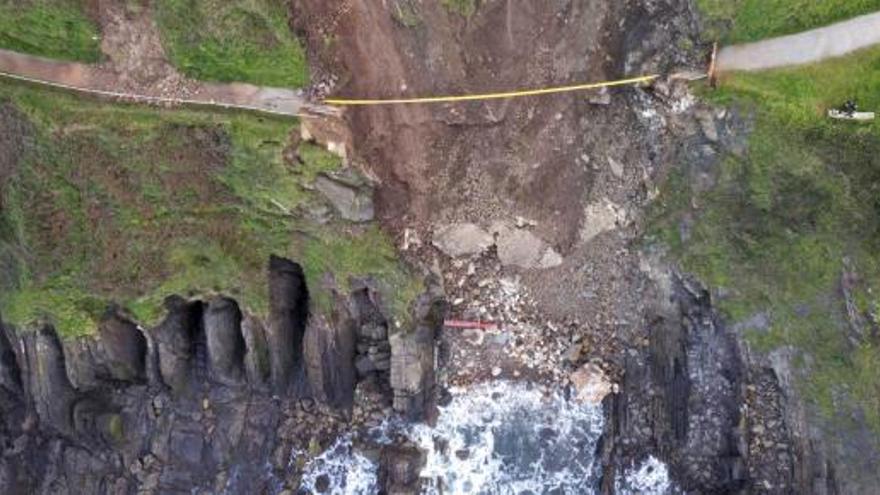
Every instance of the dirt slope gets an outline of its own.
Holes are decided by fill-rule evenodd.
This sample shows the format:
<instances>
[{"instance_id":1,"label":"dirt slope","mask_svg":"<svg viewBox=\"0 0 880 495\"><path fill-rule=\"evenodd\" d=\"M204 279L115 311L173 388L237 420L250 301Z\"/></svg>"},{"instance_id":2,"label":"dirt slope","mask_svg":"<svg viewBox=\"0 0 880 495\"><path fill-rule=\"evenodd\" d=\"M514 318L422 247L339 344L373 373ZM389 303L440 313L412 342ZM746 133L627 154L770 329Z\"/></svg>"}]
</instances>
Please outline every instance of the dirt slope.
<instances>
[{"instance_id":1,"label":"dirt slope","mask_svg":"<svg viewBox=\"0 0 880 495\"><path fill-rule=\"evenodd\" d=\"M576 317L585 322L609 322L623 320L634 311L629 281L624 281L638 264L626 248L631 236L625 228L610 235L593 235L615 225L615 219L596 218L604 206L613 205L619 225L635 223L669 151L664 118L656 112L660 100L645 90L625 88L610 91L610 95L580 93L557 96L448 105L359 108L348 111L357 154L382 182L378 200L380 216L398 234L410 228L426 243L439 225L467 221L489 228L493 223L528 219L533 234L563 256L562 266L547 270L505 270L523 276L545 314L561 319ZM701 54L685 41L693 30L689 3L676 1L654 3L582 1L525 2L482 2L470 19L446 10L439 2L385 2L300 0L293 2L295 26L308 41L313 60L322 61L326 82L340 81L331 91L336 95L376 97L470 93L604 80L701 64Z\"/></svg>"}]
</instances>

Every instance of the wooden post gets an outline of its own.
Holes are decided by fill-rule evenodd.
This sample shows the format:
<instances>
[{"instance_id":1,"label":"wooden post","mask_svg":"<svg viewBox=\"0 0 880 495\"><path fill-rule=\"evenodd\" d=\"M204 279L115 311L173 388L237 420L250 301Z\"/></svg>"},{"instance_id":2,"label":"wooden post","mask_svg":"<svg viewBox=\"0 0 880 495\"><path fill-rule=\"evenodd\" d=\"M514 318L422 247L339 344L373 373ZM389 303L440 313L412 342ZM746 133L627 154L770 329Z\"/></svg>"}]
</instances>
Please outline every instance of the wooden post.
<instances>
[{"instance_id":1,"label":"wooden post","mask_svg":"<svg viewBox=\"0 0 880 495\"><path fill-rule=\"evenodd\" d=\"M713 43L713 47L711 55L709 68L708 75L709 84L713 89L717 87L717 68L716 64L717 60L718 43L717 41Z\"/></svg>"}]
</instances>

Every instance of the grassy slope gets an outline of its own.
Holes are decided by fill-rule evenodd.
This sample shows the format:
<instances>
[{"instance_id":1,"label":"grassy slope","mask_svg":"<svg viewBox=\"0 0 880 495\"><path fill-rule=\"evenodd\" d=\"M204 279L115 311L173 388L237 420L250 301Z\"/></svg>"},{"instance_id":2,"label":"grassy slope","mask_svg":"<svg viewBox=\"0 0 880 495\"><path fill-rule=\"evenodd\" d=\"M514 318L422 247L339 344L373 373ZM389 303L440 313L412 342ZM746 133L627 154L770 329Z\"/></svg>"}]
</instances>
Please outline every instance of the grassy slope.
<instances>
[{"instance_id":1,"label":"grassy slope","mask_svg":"<svg viewBox=\"0 0 880 495\"><path fill-rule=\"evenodd\" d=\"M0 48L8 49L47 57L87 62L96 62L100 56L100 44L98 28L84 13L80 2L73 0L0 0Z\"/></svg>"},{"instance_id":2,"label":"grassy slope","mask_svg":"<svg viewBox=\"0 0 880 495\"><path fill-rule=\"evenodd\" d=\"M319 171L338 168L339 160L316 147L303 143L299 151L306 164L291 166L281 158L295 123L237 114L160 110L87 102L69 96L16 85L0 84L0 100L9 99L34 123L34 143L5 190L0 217L0 259L15 259L12 287L0 287L0 307L5 319L21 325L44 315L54 319L61 332L69 336L93 331L95 319L111 300L124 304L146 325L159 319L162 298L170 294L197 295L216 291L234 295L250 310L262 315L267 309L265 266L270 252L303 261L318 305L329 298L319 289L324 273L331 273L343 287L351 275L375 275L389 292L389 308L400 315L419 287L395 258L393 246L375 227L361 227L337 221L323 226L310 223L301 214L285 215L282 209L300 213L317 200L307 187Z\"/></svg>"},{"instance_id":3,"label":"grassy slope","mask_svg":"<svg viewBox=\"0 0 880 495\"><path fill-rule=\"evenodd\" d=\"M708 96L717 104L731 104L755 113L756 121L745 157L727 156L721 164L719 182L713 190L696 198L695 222L689 239L682 240L678 223L690 206L692 192L682 174L671 180L660 203L656 220L658 238L694 273L727 296L718 301L730 321L740 323L761 312L771 315L771 329L746 328L747 337L762 352L790 345L801 351L807 378L802 385L806 395L830 415L845 417L850 406L856 406L880 434L880 343L869 327L877 328L880 305L880 121L867 125L828 120L823 111L853 96L866 109L880 110L880 49L875 49L811 67L768 72L732 75L722 83L723 89ZM845 268L859 275L851 294L867 324L866 335L859 335L850 328L840 284Z\"/></svg>"},{"instance_id":4,"label":"grassy slope","mask_svg":"<svg viewBox=\"0 0 880 495\"><path fill-rule=\"evenodd\" d=\"M442 0L442 3L447 10L454 12L466 17L470 17L476 12L477 6L477 0Z\"/></svg>"},{"instance_id":5,"label":"grassy slope","mask_svg":"<svg viewBox=\"0 0 880 495\"><path fill-rule=\"evenodd\" d=\"M309 76L304 50L298 40L292 35L288 26L286 2L279 0L158 0L155 4L157 19L168 56L183 72L198 79L221 81L239 81L271 86L300 88L308 84Z\"/></svg>"},{"instance_id":6,"label":"grassy slope","mask_svg":"<svg viewBox=\"0 0 880 495\"><path fill-rule=\"evenodd\" d=\"M863 14L880 11L880 0L697 0L697 4L703 12L710 28L706 34L709 39L721 39L725 44L748 42L776 36L790 34L843 20Z\"/></svg>"}]
</instances>

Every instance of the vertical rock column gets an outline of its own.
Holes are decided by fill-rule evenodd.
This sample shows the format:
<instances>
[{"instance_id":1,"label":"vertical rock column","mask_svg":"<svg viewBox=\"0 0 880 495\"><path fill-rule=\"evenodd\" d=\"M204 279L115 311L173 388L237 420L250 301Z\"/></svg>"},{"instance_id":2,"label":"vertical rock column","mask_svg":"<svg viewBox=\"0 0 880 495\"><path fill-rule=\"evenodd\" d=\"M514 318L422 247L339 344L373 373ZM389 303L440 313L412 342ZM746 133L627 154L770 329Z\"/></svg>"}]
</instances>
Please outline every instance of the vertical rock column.
<instances>
[{"instance_id":1,"label":"vertical rock column","mask_svg":"<svg viewBox=\"0 0 880 495\"><path fill-rule=\"evenodd\" d=\"M127 382L143 382L146 378L146 363L147 343L146 339L136 324L121 314L114 307L103 316L99 329L98 347L107 378Z\"/></svg>"},{"instance_id":2,"label":"vertical rock column","mask_svg":"<svg viewBox=\"0 0 880 495\"><path fill-rule=\"evenodd\" d=\"M72 418L72 408L75 398L75 392L69 381L65 365L65 359L60 339L52 326L44 325L34 332L23 335L25 361L27 365L27 380L29 393L41 423L65 434L73 434Z\"/></svg>"},{"instance_id":3,"label":"vertical rock column","mask_svg":"<svg viewBox=\"0 0 880 495\"><path fill-rule=\"evenodd\" d=\"M245 341L242 335L241 328L242 316L237 303L233 300L225 297L217 297L210 300L204 313L203 318L208 358L210 365L212 378L222 383L229 384L240 384L245 376L243 367L245 352Z\"/></svg>"},{"instance_id":4,"label":"vertical rock column","mask_svg":"<svg viewBox=\"0 0 880 495\"><path fill-rule=\"evenodd\" d=\"M18 455L14 451L14 438L19 438L28 413L22 380L22 372L14 346L20 342L11 327L6 327L0 318L0 454L0 493L34 493L34 483L29 475L29 467L23 459L27 449L22 449Z\"/></svg>"},{"instance_id":5,"label":"vertical rock column","mask_svg":"<svg viewBox=\"0 0 880 495\"><path fill-rule=\"evenodd\" d=\"M308 379L312 394L318 400L333 407L349 411L353 407L356 376L354 360L357 335L354 322L343 298L337 295L332 318L326 318L322 315L311 317L304 339L304 355Z\"/></svg>"},{"instance_id":6,"label":"vertical rock column","mask_svg":"<svg viewBox=\"0 0 880 495\"><path fill-rule=\"evenodd\" d=\"M0 420L7 420L11 418L13 413L22 414L23 393L21 373L13 344L16 340L0 319Z\"/></svg>"},{"instance_id":7,"label":"vertical rock column","mask_svg":"<svg viewBox=\"0 0 880 495\"><path fill-rule=\"evenodd\" d=\"M433 399L435 380L435 337L442 325L445 313L445 301L435 290L420 296L415 305L414 318L414 329L409 332L398 332L390 337L391 351L392 355L390 381L394 393L393 406L395 410L412 420L424 420L430 411Z\"/></svg>"},{"instance_id":8,"label":"vertical rock column","mask_svg":"<svg viewBox=\"0 0 880 495\"><path fill-rule=\"evenodd\" d=\"M199 323L198 318L201 312L201 303L191 303L178 296L172 296L166 299L165 304L168 313L163 321L156 327L152 331L158 355L159 371L162 381L176 393L186 392L191 384L191 365L194 358L194 350L195 328Z\"/></svg>"},{"instance_id":9,"label":"vertical rock column","mask_svg":"<svg viewBox=\"0 0 880 495\"><path fill-rule=\"evenodd\" d=\"M307 321L309 296L302 267L295 262L272 255L269 262L269 297L270 309L269 322L266 335L269 348L271 377L272 385L276 393L281 394L289 392L292 383L301 379L303 370L302 359L303 338Z\"/></svg>"},{"instance_id":10,"label":"vertical rock column","mask_svg":"<svg viewBox=\"0 0 880 495\"><path fill-rule=\"evenodd\" d=\"M265 329L261 320L253 315L245 314L243 317L241 327L246 349L246 353L244 357L244 363L248 381L252 386L260 388L264 387L270 374L269 353Z\"/></svg>"}]
</instances>

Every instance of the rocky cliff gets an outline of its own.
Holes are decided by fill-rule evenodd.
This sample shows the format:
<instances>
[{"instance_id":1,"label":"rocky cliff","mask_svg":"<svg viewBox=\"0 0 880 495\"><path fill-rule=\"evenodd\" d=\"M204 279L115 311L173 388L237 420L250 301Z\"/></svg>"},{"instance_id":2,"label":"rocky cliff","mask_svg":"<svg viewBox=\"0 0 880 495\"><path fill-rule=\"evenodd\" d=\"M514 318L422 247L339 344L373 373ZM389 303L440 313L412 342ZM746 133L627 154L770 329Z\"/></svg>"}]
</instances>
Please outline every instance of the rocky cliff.
<instances>
[{"instance_id":1,"label":"rocky cliff","mask_svg":"<svg viewBox=\"0 0 880 495\"><path fill-rule=\"evenodd\" d=\"M433 336L442 320L442 296L434 292L421 296L410 327L390 337L403 346L390 343L388 323L375 301L379 296L368 280L356 283L352 294L337 293L331 314L310 315L308 291L300 264L273 256L268 265L270 308L268 322L242 311L234 298L219 296L197 301L175 296L166 299L166 316L157 326L146 329L134 323L120 308L108 308L96 336L62 341L50 324L22 331L0 324L0 491L6 493L157 493L280 492L284 487L295 488L303 459L294 459L294 452L307 452L330 444L340 432L357 428L362 419L389 415L392 407L413 418L423 418L433 386Z\"/></svg>"}]
</instances>

